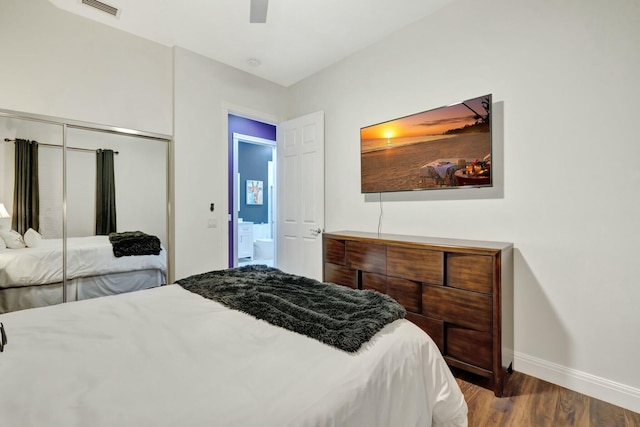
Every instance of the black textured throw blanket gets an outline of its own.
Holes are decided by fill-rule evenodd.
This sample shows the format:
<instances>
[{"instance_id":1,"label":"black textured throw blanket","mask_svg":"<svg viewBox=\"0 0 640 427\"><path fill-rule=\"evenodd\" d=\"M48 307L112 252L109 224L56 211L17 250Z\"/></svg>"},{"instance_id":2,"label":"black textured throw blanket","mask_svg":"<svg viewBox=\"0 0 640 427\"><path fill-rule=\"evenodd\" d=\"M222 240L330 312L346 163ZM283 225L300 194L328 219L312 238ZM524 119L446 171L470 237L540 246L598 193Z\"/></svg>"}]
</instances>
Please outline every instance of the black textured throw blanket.
<instances>
[{"instance_id":1,"label":"black textured throw blanket","mask_svg":"<svg viewBox=\"0 0 640 427\"><path fill-rule=\"evenodd\" d=\"M185 289L221 303L227 307L241 311L280 327L308 336L347 352L355 352L387 324L404 317L405 309L398 303L386 295L370 290L356 290L329 283L322 283L312 279L285 273L278 269L260 265L252 265L244 267L215 271L193 276L176 281Z\"/></svg>"},{"instance_id":2,"label":"black textured throw blanket","mask_svg":"<svg viewBox=\"0 0 640 427\"><path fill-rule=\"evenodd\" d=\"M161 248L161 243L158 237L146 234L140 231L126 231L128 232L112 233L109 234L109 239L113 247L113 252L115 257L142 255L156 255L160 254Z\"/></svg>"}]
</instances>

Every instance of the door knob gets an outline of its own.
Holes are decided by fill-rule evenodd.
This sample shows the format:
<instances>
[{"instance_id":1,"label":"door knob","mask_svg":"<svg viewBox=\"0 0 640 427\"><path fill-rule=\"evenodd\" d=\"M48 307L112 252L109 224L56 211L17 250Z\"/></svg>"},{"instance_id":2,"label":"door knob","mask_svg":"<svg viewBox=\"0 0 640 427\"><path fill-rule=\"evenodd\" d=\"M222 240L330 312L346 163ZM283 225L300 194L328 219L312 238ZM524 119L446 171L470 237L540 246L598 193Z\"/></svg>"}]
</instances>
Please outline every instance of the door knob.
<instances>
[{"instance_id":1,"label":"door knob","mask_svg":"<svg viewBox=\"0 0 640 427\"><path fill-rule=\"evenodd\" d=\"M314 229L310 229L311 232L314 237L315 237L322 233L322 232L321 228L318 228Z\"/></svg>"}]
</instances>

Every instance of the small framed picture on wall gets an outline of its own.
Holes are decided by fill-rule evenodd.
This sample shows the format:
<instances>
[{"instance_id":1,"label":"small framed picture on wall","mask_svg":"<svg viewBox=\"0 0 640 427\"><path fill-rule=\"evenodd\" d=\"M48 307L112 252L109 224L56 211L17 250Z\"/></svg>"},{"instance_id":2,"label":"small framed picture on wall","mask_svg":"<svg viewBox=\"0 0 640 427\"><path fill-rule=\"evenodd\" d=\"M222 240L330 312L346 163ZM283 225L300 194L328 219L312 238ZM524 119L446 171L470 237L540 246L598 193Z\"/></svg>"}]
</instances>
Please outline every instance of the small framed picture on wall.
<instances>
[{"instance_id":1,"label":"small framed picture on wall","mask_svg":"<svg viewBox=\"0 0 640 427\"><path fill-rule=\"evenodd\" d=\"M263 181L257 180L246 180L246 205L263 205Z\"/></svg>"}]
</instances>

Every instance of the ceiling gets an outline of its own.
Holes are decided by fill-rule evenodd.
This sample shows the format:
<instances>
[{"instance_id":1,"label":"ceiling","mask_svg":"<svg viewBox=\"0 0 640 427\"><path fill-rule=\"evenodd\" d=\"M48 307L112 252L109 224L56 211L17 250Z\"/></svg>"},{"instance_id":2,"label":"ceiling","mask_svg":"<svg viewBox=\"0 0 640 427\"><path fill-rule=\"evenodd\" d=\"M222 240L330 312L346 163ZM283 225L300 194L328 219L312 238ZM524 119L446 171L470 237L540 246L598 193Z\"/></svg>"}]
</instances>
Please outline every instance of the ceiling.
<instances>
[{"instance_id":1,"label":"ceiling","mask_svg":"<svg viewBox=\"0 0 640 427\"><path fill-rule=\"evenodd\" d=\"M250 0L100 0L120 10L115 17L86 5L80 0L48 0L64 10L165 45L181 47L284 86L289 86L335 63L351 54L432 13L453 0L269 0L267 22L263 24L249 23Z\"/></svg>"}]
</instances>

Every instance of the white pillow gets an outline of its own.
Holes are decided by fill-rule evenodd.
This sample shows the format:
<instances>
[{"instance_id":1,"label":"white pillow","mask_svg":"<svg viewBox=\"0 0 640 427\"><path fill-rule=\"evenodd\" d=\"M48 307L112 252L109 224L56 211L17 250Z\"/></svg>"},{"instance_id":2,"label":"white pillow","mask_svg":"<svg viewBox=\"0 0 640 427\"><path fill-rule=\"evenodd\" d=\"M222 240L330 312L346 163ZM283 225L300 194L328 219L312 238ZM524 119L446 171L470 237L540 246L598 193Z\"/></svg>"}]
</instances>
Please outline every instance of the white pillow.
<instances>
[{"instance_id":1,"label":"white pillow","mask_svg":"<svg viewBox=\"0 0 640 427\"><path fill-rule=\"evenodd\" d=\"M30 248L34 248L39 246L42 239L42 235L30 227L24 235L24 241L26 246Z\"/></svg>"},{"instance_id":2,"label":"white pillow","mask_svg":"<svg viewBox=\"0 0 640 427\"><path fill-rule=\"evenodd\" d=\"M6 245L3 239L1 237L0 239L0 251L7 250Z\"/></svg>"},{"instance_id":3,"label":"white pillow","mask_svg":"<svg viewBox=\"0 0 640 427\"><path fill-rule=\"evenodd\" d=\"M7 230L0 231L0 236L4 241L7 248L12 249L16 249L25 248L25 243L22 236L17 232L13 230L5 231Z\"/></svg>"}]
</instances>

